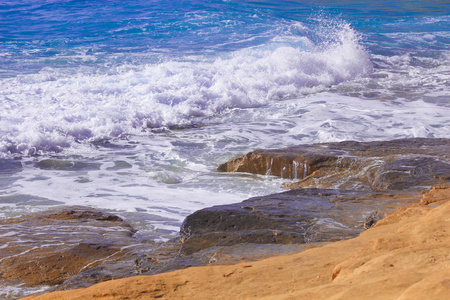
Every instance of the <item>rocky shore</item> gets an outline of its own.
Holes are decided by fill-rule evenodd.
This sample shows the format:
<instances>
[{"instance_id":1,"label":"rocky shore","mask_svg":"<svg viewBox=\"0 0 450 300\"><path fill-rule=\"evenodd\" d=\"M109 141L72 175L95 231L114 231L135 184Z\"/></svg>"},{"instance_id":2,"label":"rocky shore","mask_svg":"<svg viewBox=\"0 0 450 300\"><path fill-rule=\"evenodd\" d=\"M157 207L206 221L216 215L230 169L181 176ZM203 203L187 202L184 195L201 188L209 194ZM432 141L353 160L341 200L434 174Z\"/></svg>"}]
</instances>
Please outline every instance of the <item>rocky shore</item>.
<instances>
[{"instance_id":1,"label":"rocky shore","mask_svg":"<svg viewBox=\"0 0 450 300\"><path fill-rule=\"evenodd\" d=\"M256 262L249 262L228 266L209 266L192 268L151 276L140 276L104 282L85 289L49 293L42 296L26 298L35 300L68 299L238 299L446 299L450 293L450 218L450 187L443 186L434 188L423 196L421 203L402 209L380 221L372 228L353 239L332 243L296 254L271 258Z\"/></svg>"},{"instance_id":2,"label":"rocky shore","mask_svg":"<svg viewBox=\"0 0 450 300\"><path fill-rule=\"evenodd\" d=\"M140 236L132 226L116 215L84 207L68 207L0 222L0 234L5 245L0 250L0 285L16 284L22 287L40 287L46 291L56 291L33 299L79 299L83 297L105 299L138 299L165 298L169 299L212 298L274 298L341 299L366 297L370 299L403 298L410 299L423 294L437 299L450 291L449 219L450 177L450 139L406 139L386 142L348 142L306 145L274 150L257 150L227 162L218 167L219 172L245 172L286 178L289 192L252 198L239 203L205 208L187 217L180 229L180 238L161 244ZM32 292L3 294L4 299L16 299ZM57 290L87 288L61 292Z\"/></svg>"}]
</instances>

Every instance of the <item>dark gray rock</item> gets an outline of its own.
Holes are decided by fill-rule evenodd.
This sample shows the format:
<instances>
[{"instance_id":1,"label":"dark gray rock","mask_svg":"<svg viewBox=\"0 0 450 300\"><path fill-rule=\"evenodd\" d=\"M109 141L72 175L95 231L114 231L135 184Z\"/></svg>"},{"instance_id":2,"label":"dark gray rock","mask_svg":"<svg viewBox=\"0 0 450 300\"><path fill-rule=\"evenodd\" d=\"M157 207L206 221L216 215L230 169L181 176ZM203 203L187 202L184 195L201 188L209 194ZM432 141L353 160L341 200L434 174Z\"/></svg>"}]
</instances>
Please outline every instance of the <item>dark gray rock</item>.
<instances>
[{"instance_id":1,"label":"dark gray rock","mask_svg":"<svg viewBox=\"0 0 450 300\"><path fill-rule=\"evenodd\" d=\"M375 193L360 191L321 189L302 189L261 197L256 197L236 204L216 206L200 210L187 217L183 223L180 232L182 244L181 251L186 256L206 248L218 246L229 246L243 243L264 244L292 244L328 242L354 237L364 230L364 222L367 216L374 210L386 210L389 205L397 205L420 200L420 195L399 194L394 199L392 193L385 192Z\"/></svg>"},{"instance_id":2,"label":"dark gray rock","mask_svg":"<svg viewBox=\"0 0 450 300\"><path fill-rule=\"evenodd\" d=\"M282 254L302 251L301 247L296 246L260 247L256 252L254 246L224 247L211 247L188 256L181 254L179 237L164 243L155 243L150 236L138 234L132 226L119 216L88 207L77 206L73 207L63 207L16 218L0 220L0 233L2 245L0 249L0 299L15 299L44 292L87 287L102 281L140 275L151 275L196 266L211 264L237 263L243 259L250 260L262 259L278 253ZM16 289L14 293L2 293L2 287L21 285L20 291ZM36 289L40 286L47 286L46 288Z\"/></svg>"},{"instance_id":3,"label":"dark gray rock","mask_svg":"<svg viewBox=\"0 0 450 300\"><path fill-rule=\"evenodd\" d=\"M41 169L48 170L58 170L69 171L90 170L99 170L101 166L101 163L79 161L74 159L73 160L51 159L45 159L36 163L36 167Z\"/></svg>"}]
</instances>

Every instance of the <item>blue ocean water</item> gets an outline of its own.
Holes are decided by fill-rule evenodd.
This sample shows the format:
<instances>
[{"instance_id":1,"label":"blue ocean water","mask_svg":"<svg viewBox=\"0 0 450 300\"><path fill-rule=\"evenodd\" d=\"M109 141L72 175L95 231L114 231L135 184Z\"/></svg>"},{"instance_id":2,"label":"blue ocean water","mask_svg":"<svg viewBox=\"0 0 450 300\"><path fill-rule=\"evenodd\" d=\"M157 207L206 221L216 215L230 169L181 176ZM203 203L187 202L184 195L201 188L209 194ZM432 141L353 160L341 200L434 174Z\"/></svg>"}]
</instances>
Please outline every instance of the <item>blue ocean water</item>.
<instances>
[{"instance_id":1,"label":"blue ocean water","mask_svg":"<svg viewBox=\"0 0 450 300\"><path fill-rule=\"evenodd\" d=\"M411 77L412 82L404 82L408 90L416 88L421 97L430 91L419 84L424 79L445 87L448 78L437 70L448 65L449 26L448 5L445 1L410 1L378 2L368 5L353 1L333 2L277 1L110 1L5 1L0 5L0 65L2 107L0 153L59 152L79 142L115 138L149 128L195 125L209 123L206 119L230 109L263 106L272 102L326 90L339 84L362 78L373 78L374 71L402 69L406 72L431 73L425 77ZM386 91L363 83L358 89L369 89L365 95L370 98L395 99L404 92L403 88L389 87L394 78L388 76ZM35 111L34 104L42 110Z\"/></svg>"},{"instance_id":2,"label":"blue ocean water","mask_svg":"<svg viewBox=\"0 0 450 300\"><path fill-rule=\"evenodd\" d=\"M8 0L0 2L0 217L10 217L61 205L87 205L115 211L131 220L140 231L161 240L175 236L185 215L206 206L240 201L249 197L282 191L283 180L272 177L216 173L216 167L227 160L258 148L279 148L298 144L350 140L365 141L412 137L450 137L450 3L446 1L300 1L250 1L68 0Z\"/></svg>"}]
</instances>

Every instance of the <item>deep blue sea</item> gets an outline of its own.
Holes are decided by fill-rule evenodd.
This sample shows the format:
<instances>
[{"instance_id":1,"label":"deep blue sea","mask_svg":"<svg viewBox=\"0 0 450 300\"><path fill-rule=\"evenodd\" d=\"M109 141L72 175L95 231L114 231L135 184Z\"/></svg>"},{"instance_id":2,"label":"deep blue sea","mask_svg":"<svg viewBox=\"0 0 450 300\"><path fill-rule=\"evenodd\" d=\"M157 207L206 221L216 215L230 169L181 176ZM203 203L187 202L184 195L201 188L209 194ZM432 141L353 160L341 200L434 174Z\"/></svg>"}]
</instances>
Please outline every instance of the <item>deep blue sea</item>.
<instances>
[{"instance_id":1,"label":"deep blue sea","mask_svg":"<svg viewBox=\"0 0 450 300\"><path fill-rule=\"evenodd\" d=\"M265 1L108 0L2 0L0 4L0 218L22 215L60 205L86 205L113 211L126 217L141 232L162 241L175 236L184 217L202 207L241 201L250 197L282 191L283 179L258 175L217 173L216 167L227 160L258 148L278 148L300 144L349 140L366 141L413 137L450 137L450 1L374 1Z\"/></svg>"}]
</instances>

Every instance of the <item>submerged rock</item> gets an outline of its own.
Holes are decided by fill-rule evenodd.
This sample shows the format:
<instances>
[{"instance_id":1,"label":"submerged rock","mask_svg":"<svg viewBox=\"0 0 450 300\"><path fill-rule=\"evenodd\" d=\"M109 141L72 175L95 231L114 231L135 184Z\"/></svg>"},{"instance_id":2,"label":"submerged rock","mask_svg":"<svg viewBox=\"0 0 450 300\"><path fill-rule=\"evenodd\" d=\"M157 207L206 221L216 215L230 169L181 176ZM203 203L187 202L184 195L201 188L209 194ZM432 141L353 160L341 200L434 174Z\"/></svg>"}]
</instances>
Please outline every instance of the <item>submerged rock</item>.
<instances>
[{"instance_id":1,"label":"submerged rock","mask_svg":"<svg viewBox=\"0 0 450 300\"><path fill-rule=\"evenodd\" d=\"M383 191L388 190L402 190L414 188L428 188L433 185L444 183L450 179L450 139L435 139L416 138L377 142L347 142L304 145L272 150L257 150L218 166L218 171L225 172L244 172L277 176L300 181L286 185L290 188L333 188Z\"/></svg>"},{"instance_id":2,"label":"submerged rock","mask_svg":"<svg viewBox=\"0 0 450 300\"><path fill-rule=\"evenodd\" d=\"M60 208L15 218L0 221L0 235L2 243L0 249L0 299L17 299L28 295L41 293L46 291L86 287L102 281L142 274L143 270L152 273L158 272L160 266L156 260L145 261L145 266L138 266L138 260L144 256L162 256L167 260L176 256L179 250L178 242L174 241L163 245L156 243L152 240L136 236L134 228L119 216L87 207L78 206ZM176 269L175 266L168 269Z\"/></svg>"}]
</instances>

